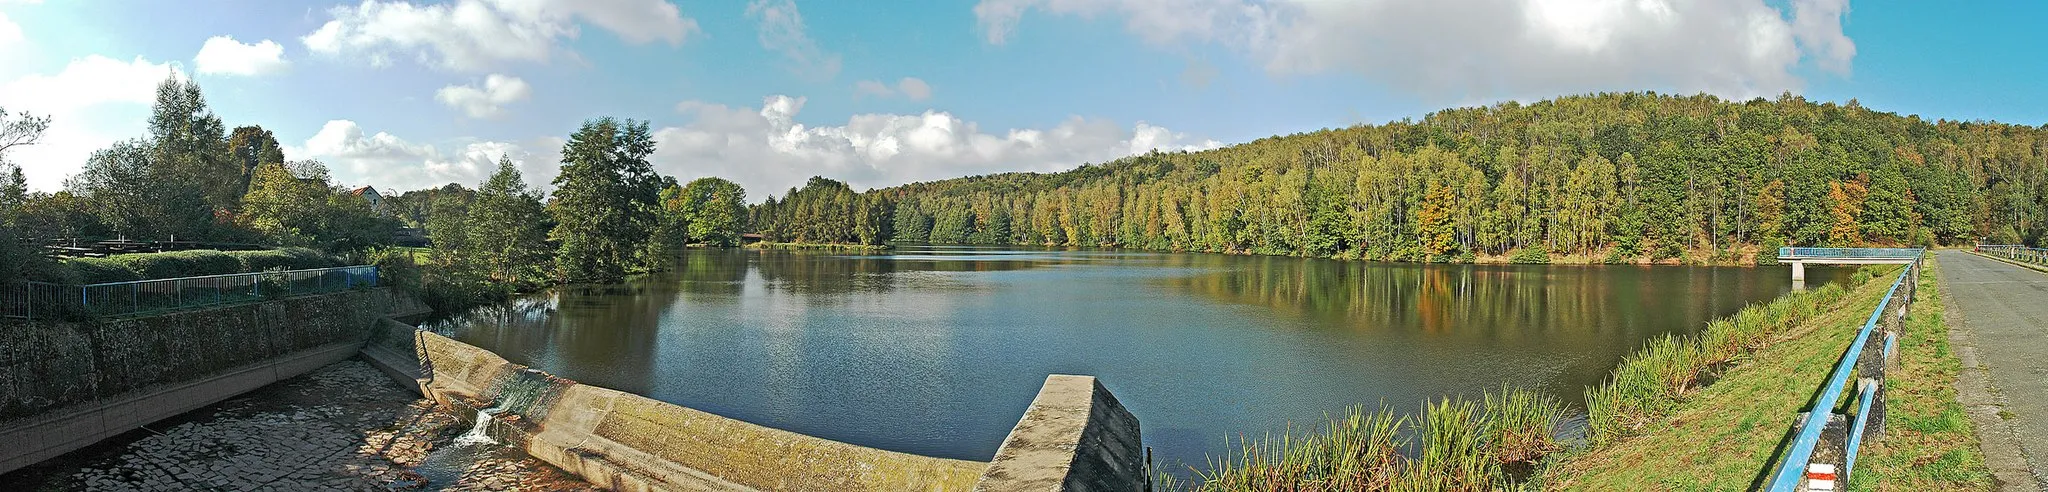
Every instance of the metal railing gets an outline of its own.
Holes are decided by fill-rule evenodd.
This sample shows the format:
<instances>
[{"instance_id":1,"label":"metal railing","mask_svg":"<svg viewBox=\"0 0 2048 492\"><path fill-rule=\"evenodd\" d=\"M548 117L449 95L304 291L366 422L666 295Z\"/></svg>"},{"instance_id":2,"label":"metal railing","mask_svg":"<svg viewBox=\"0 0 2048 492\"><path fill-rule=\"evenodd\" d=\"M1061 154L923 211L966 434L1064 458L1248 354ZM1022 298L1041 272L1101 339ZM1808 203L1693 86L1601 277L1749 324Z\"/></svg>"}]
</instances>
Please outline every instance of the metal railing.
<instances>
[{"instance_id":1,"label":"metal railing","mask_svg":"<svg viewBox=\"0 0 2048 492\"><path fill-rule=\"evenodd\" d=\"M22 282L0 288L0 317L26 319L48 319L82 315L99 316L131 316L292 296L325 293L377 286L378 270L374 265L317 269L261 272L80 285Z\"/></svg>"},{"instance_id":2,"label":"metal railing","mask_svg":"<svg viewBox=\"0 0 2048 492\"><path fill-rule=\"evenodd\" d=\"M1809 411L1800 417L1792 443L1768 481L1767 491L1780 492L1804 490L1808 479L1834 480L1844 486L1854 468L1857 452L1863 441L1883 435L1885 410L1883 386L1888 365L1895 361L1896 341L1918 282L1921 261L1917 256L1899 275L1860 328L1847 350L1837 362ZM1853 377L1856 384L1854 414L1846 416L1833 413ZM1809 476L1809 466L1814 463L1839 464L1833 476L1819 475Z\"/></svg>"},{"instance_id":3,"label":"metal railing","mask_svg":"<svg viewBox=\"0 0 2048 492\"><path fill-rule=\"evenodd\" d=\"M2019 245L1980 245L1975 246L1974 251L1981 253L2020 262L2041 265L2048 265L2048 249L2027 247Z\"/></svg>"},{"instance_id":4,"label":"metal railing","mask_svg":"<svg viewBox=\"0 0 2048 492\"><path fill-rule=\"evenodd\" d=\"M1778 255L1779 259L1793 258L1843 258L1866 259L1912 259L1919 258L1923 250L1919 248L1834 248L1812 247L1781 247Z\"/></svg>"}]
</instances>

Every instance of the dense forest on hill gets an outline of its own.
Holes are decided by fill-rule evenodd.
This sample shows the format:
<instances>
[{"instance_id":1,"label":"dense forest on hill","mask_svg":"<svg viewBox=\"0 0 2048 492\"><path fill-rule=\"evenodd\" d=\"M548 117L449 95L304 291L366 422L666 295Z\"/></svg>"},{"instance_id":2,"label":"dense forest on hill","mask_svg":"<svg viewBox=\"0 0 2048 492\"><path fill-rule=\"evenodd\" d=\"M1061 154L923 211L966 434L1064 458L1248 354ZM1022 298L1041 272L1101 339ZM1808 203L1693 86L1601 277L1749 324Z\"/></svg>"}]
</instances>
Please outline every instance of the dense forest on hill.
<instances>
[{"instance_id":1,"label":"dense forest on hill","mask_svg":"<svg viewBox=\"0 0 2048 492\"><path fill-rule=\"evenodd\" d=\"M1788 245L1908 245L2041 242L2048 230L2041 190L2048 181L2048 132L2042 128L1983 122L1932 121L1788 95L1773 100L1727 101L1711 96L1610 93L1439 111L1424 118L1275 137L1209 151L1147 154L1058 173L1011 173L962 178L853 193L841 183L819 179L754 208L755 227L771 240L1073 245L1412 261L1470 261L1483 255L1542 260L1559 253L1591 261L1687 260L1706 262L1738 261L1744 251Z\"/></svg>"}]
</instances>

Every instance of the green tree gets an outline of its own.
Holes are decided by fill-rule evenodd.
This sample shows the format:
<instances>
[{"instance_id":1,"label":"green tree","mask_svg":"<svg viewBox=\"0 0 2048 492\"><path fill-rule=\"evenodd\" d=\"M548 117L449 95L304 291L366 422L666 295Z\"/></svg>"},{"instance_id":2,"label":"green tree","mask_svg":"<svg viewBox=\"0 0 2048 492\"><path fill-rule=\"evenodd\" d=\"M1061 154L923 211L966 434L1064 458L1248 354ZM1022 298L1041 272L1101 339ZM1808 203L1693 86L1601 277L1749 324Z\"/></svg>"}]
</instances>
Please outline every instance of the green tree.
<instances>
[{"instance_id":1,"label":"green tree","mask_svg":"<svg viewBox=\"0 0 2048 492\"><path fill-rule=\"evenodd\" d=\"M224 124L208 107L199 85L193 80L179 80L174 74L158 85L155 103L148 124L154 164L183 186L195 188L203 199L209 215L215 210L231 210L238 206L249 176L248 169L234 159L229 148Z\"/></svg>"},{"instance_id":2,"label":"green tree","mask_svg":"<svg viewBox=\"0 0 2048 492\"><path fill-rule=\"evenodd\" d=\"M605 117L585 122L562 147L562 172L555 178L552 211L557 224L549 236L561 244L556 259L560 273L567 282L615 282L643 263L645 244L654 231L661 182L646 159L656 150L646 122Z\"/></svg>"},{"instance_id":3,"label":"green tree","mask_svg":"<svg viewBox=\"0 0 2048 492\"><path fill-rule=\"evenodd\" d=\"M320 216L326 204L329 191L324 183L308 182L293 176L282 163L269 163L257 167L252 174L249 192L244 196L238 221L273 244L289 246L306 246L316 243Z\"/></svg>"},{"instance_id":4,"label":"green tree","mask_svg":"<svg viewBox=\"0 0 2048 492\"><path fill-rule=\"evenodd\" d=\"M65 187L93 205L95 213L112 232L126 238L158 240L179 238L193 239L210 229L213 216L200 189L188 186L166 167L157 165L152 145L148 141L128 140L94 153L80 172L66 180Z\"/></svg>"},{"instance_id":5,"label":"green tree","mask_svg":"<svg viewBox=\"0 0 2048 492\"><path fill-rule=\"evenodd\" d=\"M707 177L694 180L682 189L684 213L686 218L688 234L691 241L717 247L733 247L740 243L741 228L747 215L744 189L738 184L717 177Z\"/></svg>"},{"instance_id":6,"label":"green tree","mask_svg":"<svg viewBox=\"0 0 2048 492\"><path fill-rule=\"evenodd\" d=\"M246 190L249 182L253 178L256 168L262 164L281 164L286 162L279 143L271 132L259 126L242 126L234 128L227 142L229 152L242 174L240 185Z\"/></svg>"},{"instance_id":7,"label":"green tree","mask_svg":"<svg viewBox=\"0 0 2048 492\"><path fill-rule=\"evenodd\" d=\"M540 195L527 187L520 172L506 156L501 156L497 171L477 189L467 215L467 244L473 248L482 266L493 280L519 282L537 282L547 280L546 271L552 267L547 236L547 216Z\"/></svg>"}]
</instances>

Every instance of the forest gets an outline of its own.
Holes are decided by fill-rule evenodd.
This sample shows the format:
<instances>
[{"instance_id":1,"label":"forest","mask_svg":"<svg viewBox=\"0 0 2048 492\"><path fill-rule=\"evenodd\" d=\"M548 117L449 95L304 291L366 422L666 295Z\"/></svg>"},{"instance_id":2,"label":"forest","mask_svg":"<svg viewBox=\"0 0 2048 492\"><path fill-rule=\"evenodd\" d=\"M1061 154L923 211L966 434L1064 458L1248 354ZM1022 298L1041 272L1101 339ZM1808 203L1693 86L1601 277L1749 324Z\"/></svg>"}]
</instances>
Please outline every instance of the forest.
<instances>
[{"instance_id":1,"label":"forest","mask_svg":"<svg viewBox=\"0 0 2048 492\"><path fill-rule=\"evenodd\" d=\"M1216 150L1146 154L1057 173L1008 173L920 183L854 193L835 181L818 179L754 207L753 227L770 240L800 242L915 242L1110 247L1402 261L1645 262L1737 263L1768 261L1780 245L1825 246L1962 244L1979 242L2040 244L2048 230L2041 187L2048 182L2048 133L2041 128L1988 122L1934 121L1865 109L1857 103L1817 103L1794 95L1733 102L1706 95L1675 96L1644 92L1596 94L1444 110L1411 120L1272 137Z\"/></svg>"}]
</instances>

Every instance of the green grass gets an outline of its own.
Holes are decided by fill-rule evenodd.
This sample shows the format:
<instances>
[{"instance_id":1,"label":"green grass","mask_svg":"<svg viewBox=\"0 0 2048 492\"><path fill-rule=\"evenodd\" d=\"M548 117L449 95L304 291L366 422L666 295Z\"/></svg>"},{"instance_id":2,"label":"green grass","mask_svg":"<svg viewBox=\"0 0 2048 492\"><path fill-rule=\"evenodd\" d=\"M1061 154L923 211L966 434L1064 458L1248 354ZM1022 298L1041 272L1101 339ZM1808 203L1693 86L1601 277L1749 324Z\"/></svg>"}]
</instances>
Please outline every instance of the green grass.
<instances>
[{"instance_id":1,"label":"green grass","mask_svg":"<svg viewBox=\"0 0 2048 492\"><path fill-rule=\"evenodd\" d=\"M1158 490L1240 491L1303 490L1487 490L1508 488L1574 490L1746 490L1758 482L1784 443L1797 417L1897 274L1897 267L1871 267L1858 271L1847 284L1794 293L1714 321L1698 335L1655 339L1618 365L1606 383L1587 391L1589 439L1573 447L1557 441L1555 432L1566 413L1554 399L1505 387L1479 401L1448 399L1425 404L1416 418L1399 418L1384 408L1371 413L1357 408L1315 431L1242 441L1233 457L1215 462L1190 482L1162 476ZM1900 340L1901 368L1891 374L1885 390L1892 428L1886 438L1865 445L1851 487L1860 490L1982 490L1990 485L1976 436L1951 387L1959 364L1948 347L1930 259ZM1511 483L1519 471L1534 471L1530 481Z\"/></svg>"},{"instance_id":2,"label":"green grass","mask_svg":"<svg viewBox=\"0 0 2048 492\"><path fill-rule=\"evenodd\" d=\"M1771 320L1781 316L1803 319L1774 335L1749 339L1760 344L1752 355L1742 356L1713 384L1688 397L1668 398L1677 392L1662 387L1669 412L1631 421L1607 441L1546 470L1544 488L1564 490L1745 490L1751 488L1777 457L1800 409L1806 405L1895 276L1896 269L1880 272L1865 268L1853 281L1878 280L1861 284L1830 302L1784 305L1784 297L1754 314L1748 309L1734 317L1738 335L1748 316ZM1890 423L1886 437L1864 445L1848 486L1856 490L1986 490L1990 481L1969 422L1951 387L1959 364L1948 347L1933 273L1934 261L1928 261L1899 342L1900 368L1888 375L1886 394ZM1631 391L1657 396L1649 382L1633 382ZM1615 376L1623 380L1627 364ZM1714 328L1701 338L1714 338ZM1638 354L1644 358L1675 357Z\"/></svg>"},{"instance_id":3,"label":"green grass","mask_svg":"<svg viewBox=\"0 0 2048 492\"><path fill-rule=\"evenodd\" d=\"M1408 490L1457 491L1491 490L1507 485L1505 471L1517 467L1526 468L1563 448L1554 436L1566 416L1561 403L1551 397L1526 391L1505 388L1478 401L1452 397L1424 404L1416 418L1400 417L1385 407L1372 412L1356 406L1318 429L1299 434L1290 432L1257 440L1241 440L1234 456L1211 463L1190 482L1163 475L1157 482L1156 490L1237 491L1291 491ZM1413 449L1412 458L1402 455L1403 449Z\"/></svg>"},{"instance_id":4,"label":"green grass","mask_svg":"<svg viewBox=\"0 0 2048 492\"><path fill-rule=\"evenodd\" d=\"M1916 292L1916 299L1898 341L1899 368L1887 375L1885 394L1889 423L1885 437L1862 450L1848 485L1849 490L1990 490L1994 483L1981 451L1979 436L1953 388L1961 365L1948 344L1948 330L1934 272L1940 267L1930 260Z\"/></svg>"},{"instance_id":5,"label":"green grass","mask_svg":"<svg viewBox=\"0 0 2048 492\"><path fill-rule=\"evenodd\" d=\"M1587 393L1594 436L1590 449L1547 468L1539 480L1549 490L1747 490L1756 481L1793 425L1797 413L1825 378L1859 326L1890 285L1891 272L1874 275L1867 270L1853 277L1850 290L1832 286L1785 296L1766 304L1753 306L1709 326L1689 351L1654 343L1618 367L1610 383ZM1672 368L1703 363L1721 367L1720 377L1704 387L1684 384L1683 371Z\"/></svg>"}]
</instances>

